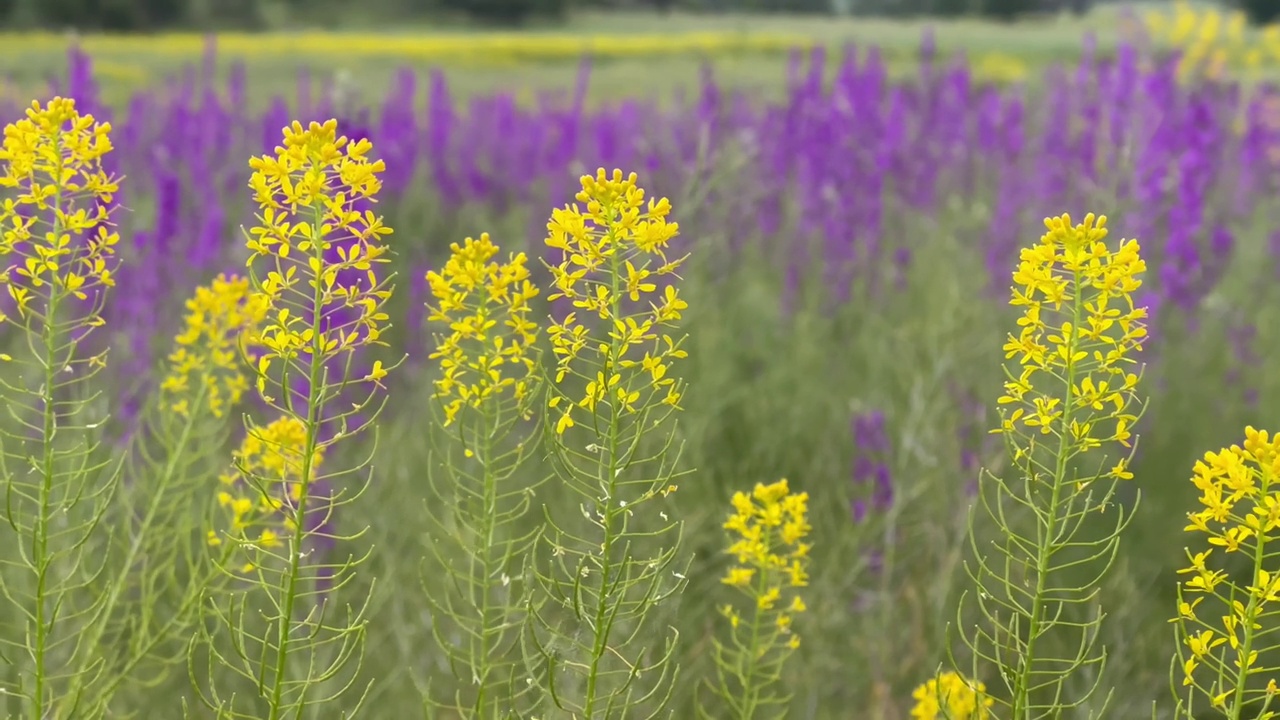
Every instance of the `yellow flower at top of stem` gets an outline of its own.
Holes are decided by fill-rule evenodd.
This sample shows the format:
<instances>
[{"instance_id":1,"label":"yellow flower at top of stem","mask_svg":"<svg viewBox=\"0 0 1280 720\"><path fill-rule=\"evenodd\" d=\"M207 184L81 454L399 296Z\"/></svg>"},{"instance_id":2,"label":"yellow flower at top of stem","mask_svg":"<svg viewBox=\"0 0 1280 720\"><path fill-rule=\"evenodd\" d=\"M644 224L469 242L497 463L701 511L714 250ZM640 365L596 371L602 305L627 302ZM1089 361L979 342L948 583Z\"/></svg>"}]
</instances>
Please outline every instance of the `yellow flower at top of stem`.
<instances>
[{"instance_id":1,"label":"yellow flower at top of stem","mask_svg":"<svg viewBox=\"0 0 1280 720\"><path fill-rule=\"evenodd\" d=\"M237 404L249 385L241 355L246 352L266 314L267 306L265 296L253 293L247 278L220 274L209 285L199 287L186 304L185 329L174 338L176 347L168 358L170 369L161 386L172 411L184 416L190 411L188 398L193 376L198 384L202 382L208 408L215 417L222 417L227 407Z\"/></svg>"},{"instance_id":2,"label":"yellow flower at top of stem","mask_svg":"<svg viewBox=\"0 0 1280 720\"><path fill-rule=\"evenodd\" d=\"M1081 224L1073 225L1069 215L1045 219L1047 231L1037 245L1022 250L1019 265L1014 272L1011 305L1024 309L1017 334L1010 334L1003 348L1008 359L1017 358L1022 370L1015 374L1009 371L999 403L1014 408L1004 413L1000 431L1025 441L1014 443L1025 450L1029 433L1060 437L1074 451L1090 450L1112 440L1129 449L1132 427L1137 418L1135 389L1140 377L1134 357L1147 337L1146 307L1135 307L1133 295L1141 286L1140 274L1146 269L1137 240L1122 240L1114 251L1107 246L1106 218L1088 214ZM1128 479L1127 459L1121 459L1110 471L1111 478Z\"/></svg>"},{"instance_id":3,"label":"yellow flower at top of stem","mask_svg":"<svg viewBox=\"0 0 1280 720\"><path fill-rule=\"evenodd\" d=\"M110 211L119 182L102 168L102 158L112 150L109 123L97 123L92 115L79 114L72 99L57 97L44 106L34 101L25 118L5 127L0 154L0 188L20 188L18 194L0 202L0 256L19 255L0 271L0 281L16 304L19 314L25 317L34 294L51 298L72 295L84 301L90 289L115 286L111 261L119 235L111 230Z\"/></svg>"},{"instance_id":4,"label":"yellow flower at top of stem","mask_svg":"<svg viewBox=\"0 0 1280 720\"><path fill-rule=\"evenodd\" d=\"M270 259L270 268L256 285L268 297L274 312L261 333L261 342L268 352L259 359L259 389L261 393L273 357L287 361L303 353L316 356L316 360L377 342L388 316L381 308L392 292L381 284L374 267L388 260L380 238L393 232L374 211L360 206L374 201L381 184L378 175L386 168L382 160L372 161L367 157L373 146L366 139L353 142L338 134L336 121L330 120L322 124L313 122L305 129L297 121L283 130L284 142L273 154L252 158L250 187L259 206L258 225L249 231L250 267L260 258ZM335 327L323 327L339 308L355 308L355 317ZM301 276L307 278L306 290L296 289ZM313 327L315 313L321 315L321 326Z\"/></svg>"},{"instance_id":5,"label":"yellow flower at top of stem","mask_svg":"<svg viewBox=\"0 0 1280 720\"><path fill-rule=\"evenodd\" d=\"M788 481L784 479L768 485L758 483L751 493L736 492L730 501L734 509L722 527L730 533L731 541L728 552L737 561L727 572L721 583L740 589L752 598L756 613L775 614L774 623L777 633L788 636L787 645L793 648L799 645L798 637L791 633L791 616L807 609L795 589L807 586L810 543L803 542L812 529L807 518L808 493L791 493ZM730 605L722 610L736 629L741 617ZM791 593L788 603L784 593Z\"/></svg>"},{"instance_id":6,"label":"yellow flower at top of stem","mask_svg":"<svg viewBox=\"0 0 1280 720\"><path fill-rule=\"evenodd\" d=\"M1182 656L1183 686L1194 686L1205 693L1215 707L1239 709L1252 698L1261 699L1267 690L1250 687L1249 677L1270 672L1259 660L1259 653L1275 651L1274 642L1262 642L1273 631L1261 624L1280 607L1280 567L1266 566L1275 553L1270 546L1280 525L1280 436L1250 427L1246 427L1244 443L1209 452L1194 464L1191 481L1199 492L1201 509L1188 513L1187 532L1206 534L1209 547L1197 553L1187 549L1188 566L1178 572L1188 577L1180 583L1178 615L1174 618L1185 652ZM1236 588L1225 571L1213 567L1217 552L1246 554L1253 563L1244 589ZM1198 607L1207 600L1215 606L1210 612ZM1207 673L1195 674L1203 664L1211 667ZM1221 622L1213 625L1204 617Z\"/></svg>"},{"instance_id":7,"label":"yellow flower at top of stem","mask_svg":"<svg viewBox=\"0 0 1280 720\"><path fill-rule=\"evenodd\" d=\"M479 408L487 401L509 390L517 404L523 403L530 390L530 380L537 368L534 353L538 327L529 320L530 302L538 293L538 288L531 283L525 253L512 254L505 263L495 260L499 250L486 232L478 239L466 238L463 244L452 243L450 258L439 272L428 272L426 278L435 302L429 305L429 320L447 325L450 333L437 335L437 348L429 357L441 362L442 377L435 381L437 398L445 403L445 425L451 424L464 406Z\"/></svg>"},{"instance_id":8,"label":"yellow flower at top of stem","mask_svg":"<svg viewBox=\"0 0 1280 720\"><path fill-rule=\"evenodd\" d=\"M687 305L673 284L666 284L659 293L657 279L675 274L686 257L667 258L666 249L679 230L678 224L666 221L672 207L666 198L647 201L634 173L624 177L619 169L609 175L601 168L595 176L583 176L576 204L554 210L548 225L547 246L562 253L559 263L549 264L554 288L549 300L567 299L575 309L562 320L552 322L548 330L557 363L555 383L562 383L571 373L585 382L585 391L571 404L562 404L563 395L554 393L548 405L561 411L555 430L561 434L574 425L575 407L595 415L603 405L616 416L637 413L653 400L677 409L682 395L679 382L668 374L672 360L688 356L678 341L661 329L674 327ZM588 324L598 321L604 331L594 335Z\"/></svg>"}]
</instances>

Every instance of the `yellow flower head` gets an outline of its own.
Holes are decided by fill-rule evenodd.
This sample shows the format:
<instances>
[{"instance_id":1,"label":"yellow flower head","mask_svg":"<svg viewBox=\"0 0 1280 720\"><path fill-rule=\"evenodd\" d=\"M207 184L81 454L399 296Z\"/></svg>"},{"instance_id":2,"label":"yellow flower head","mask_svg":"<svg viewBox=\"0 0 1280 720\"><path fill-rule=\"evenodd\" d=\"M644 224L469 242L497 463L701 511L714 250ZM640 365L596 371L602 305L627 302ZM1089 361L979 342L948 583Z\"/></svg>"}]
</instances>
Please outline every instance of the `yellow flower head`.
<instances>
[{"instance_id":1,"label":"yellow flower head","mask_svg":"<svg viewBox=\"0 0 1280 720\"><path fill-rule=\"evenodd\" d=\"M1137 418L1135 389L1139 379L1135 358L1147 336L1145 307L1135 307L1133 295L1141 286L1140 274L1146 269L1137 240L1122 240L1114 251L1107 244L1106 218L1089 214L1081 224L1073 225L1069 215L1045 219L1047 231L1037 245L1022 250L1019 264L1013 275L1010 305L1024 309L1017 334L1009 334L1003 349L1008 359L1016 358L1021 368L1017 374L1010 373L999 403L1012 406L1004 415L1000 431L1012 436L1019 447L1028 447L1031 433L1064 438L1074 450L1085 451L1112 441L1126 448L1131 447L1129 430ZM1119 479L1130 477L1124 459L1111 469L1109 476Z\"/></svg>"},{"instance_id":2,"label":"yellow flower head","mask_svg":"<svg viewBox=\"0 0 1280 720\"><path fill-rule=\"evenodd\" d=\"M505 263L494 260L500 251L486 232L479 239L467 238L462 245L452 244L450 258L439 272L428 272L426 277L435 301L429 305L429 320L446 325L450 333L437 335L437 348L429 357L440 361L443 376L436 382L436 397L445 403L445 425L452 423L463 406L477 408L509 391L519 406L529 394L536 363L534 352L538 329L529 319L529 303L538 293L538 289L531 283L525 253L511 255Z\"/></svg>"},{"instance_id":3,"label":"yellow flower head","mask_svg":"<svg viewBox=\"0 0 1280 720\"><path fill-rule=\"evenodd\" d=\"M204 401L214 416L222 417L227 407L238 403L248 385L241 353L246 352L266 314L266 296L252 293L248 279L224 274L218 276L207 286L200 287L186 303L185 329L175 338L175 348L169 357L169 372L160 386L172 410L184 416L189 410L188 396L193 389L204 390Z\"/></svg>"},{"instance_id":4,"label":"yellow flower head","mask_svg":"<svg viewBox=\"0 0 1280 720\"><path fill-rule=\"evenodd\" d=\"M92 115L78 114L74 100L58 97L45 106L34 101L23 119L5 127L3 144L0 148L0 188L20 189L16 195L0 202L0 256L12 258L0 271L0 284L4 284L20 315L25 318L30 302L37 296L52 304L65 295L87 300L89 291L114 286L113 259L119 235L111 230L110 212L119 181L103 170L102 159L112 148L109 123L97 123ZM96 318L84 322L97 325Z\"/></svg>"},{"instance_id":5,"label":"yellow flower head","mask_svg":"<svg viewBox=\"0 0 1280 720\"><path fill-rule=\"evenodd\" d=\"M624 177L619 169L609 175L601 168L595 176L582 176L578 204L554 210L548 228L547 246L561 252L560 262L549 266L555 288L549 300L566 299L576 310L547 329L557 361L556 384L573 374L585 381L585 391L573 404L562 403L562 396L554 393L549 405L562 413L556 427L558 434L573 426L575 407L594 415L606 408L615 415L634 414L653 403L679 408L682 392L678 380L669 374L672 360L687 357L679 341L663 330L674 327L687 305L674 285L666 283L660 292L658 280L674 275L685 258L668 259L665 251L678 232L678 224L666 221L672 207L666 198L647 201L634 173ZM594 335L577 310L599 328Z\"/></svg>"},{"instance_id":6,"label":"yellow flower head","mask_svg":"<svg viewBox=\"0 0 1280 720\"><path fill-rule=\"evenodd\" d=\"M795 618L808 610L800 592L808 585L809 545L804 542L811 529L807 519L808 493L793 493L786 479L770 484L757 483L751 493L737 492L731 498L732 511L723 526L729 533L728 553L737 561L728 570L721 583L737 590L738 597L745 601L739 609L731 604L721 606L720 612L727 620L733 642L723 643L717 640L716 662L724 679L735 678L739 686L757 687L776 681L778 667L801 643L794 629ZM721 693L727 697L734 691L729 684L722 684Z\"/></svg>"},{"instance_id":7,"label":"yellow flower head","mask_svg":"<svg viewBox=\"0 0 1280 720\"><path fill-rule=\"evenodd\" d=\"M734 510L723 525L730 534L729 554L733 555L738 564L730 568L722 583L746 590L765 609L772 608L780 598L783 587L798 588L808 586L807 570L809 545L803 542L811 530L807 517L808 493L792 493L786 479L767 485L758 483L750 496L738 491L731 500ZM793 606L797 608L803 609L803 602Z\"/></svg>"},{"instance_id":8,"label":"yellow flower head","mask_svg":"<svg viewBox=\"0 0 1280 720\"><path fill-rule=\"evenodd\" d=\"M1187 549L1188 566L1178 572L1187 577L1180 583L1178 612L1171 622L1176 623L1182 647L1180 653L1185 686L1195 686L1213 701L1231 695L1241 699L1260 698L1265 691L1251 688L1250 677L1267 671L1254 665L1259 651L1270 647L1262 642L1263 633L1272 631L1263 624L1280 606L1280 569L1268 562L1276 554L1272 546L1280 520L1280 438L1247 426L1243 444L1208 452L1194 464L1191 482L1199 492L1202 509L1188 514L1187 532L1206 534L1208 548L1195 553ZM1225 571L1212 568L1216 550L1226 553L1243 553L1256 565L1248 581L1237 585ZM1221 631L1209 626L1210 618L1221 621ZM1203 664L1211 669L1198 677L1196 671ZM1204 602L1215 607L1207 613Z\"/></svg>"},{"instance_id":9,"label":"yellow flower head","mask_svg":"<svg viewBox=\"0 0 1280 720\"><path fill-rule=\"evenodd\" d=\"M319 360L362 346L377 343L389 316L381 308L392 292L379 279L374 267L388 261L381 238L392 232L369 207L381 186L378 176L385 168L383 161L367 159L373 145L366 140L352 142L337 133L336 120L312 124L305 129L297 122L284 129L284 142L273 154L252 158L250 186L260 207L258 226L249 231L250 267L265 259L265 274L254 272L255 287L268 298L272 311L260 337L267 352L259 361L259 391L264 391L266 373L275 357L286 361L306 353ZM311 328L313 312L319 306L323 326ZM349 310L356 311L351 319L336 319Z\"/></svg>"},{"instance_id":10,"label":"yellow flower head","mask_svg":"<svg viewBox=\"0 0 1280 720\"><path fill-rule=\"evenodd\" d=\"M281 543L280 538L296 529L291 512L300 498L307 440L306 424L298 418L286 416L264 426L251 426L239 449L234 454L236 468L220 478L220 489L216 496L217 503L226 516L226 532L241 542L255 542L262 547L275 547ZM324 457L323 447L317 447L309 460L307 476L314 478ZM222 544L218 532L211 532L208 537L211 545Z\"/></svg>"},{"instance_id":11,"label":"yellow flower head","mask_svg":"<svg viewBox=\"0 0 1280 720\"><path fill-rule=\"evenodd\" d=\"M993 716L988 709L993 706L994 700L985 696L986 686L980 682L971 682L954 672L945 672L914 689L912 697L916 702L911 712L911 720L985 720Z\"/></svg>"}]
</instances>

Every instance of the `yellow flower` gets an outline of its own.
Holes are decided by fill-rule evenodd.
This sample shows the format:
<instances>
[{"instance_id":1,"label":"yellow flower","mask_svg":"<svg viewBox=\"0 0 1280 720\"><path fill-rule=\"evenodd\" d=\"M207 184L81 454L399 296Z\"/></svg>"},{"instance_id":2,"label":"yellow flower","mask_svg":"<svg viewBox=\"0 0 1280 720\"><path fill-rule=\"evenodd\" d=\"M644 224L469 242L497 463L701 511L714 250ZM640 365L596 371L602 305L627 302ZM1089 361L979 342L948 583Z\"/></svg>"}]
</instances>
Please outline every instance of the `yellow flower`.
<instances>
[{"instance_id":1,"label":"yellow flower","mask_svg":"<svg viewBox=\"0 0 1280 720\"><path fill-rule=\"evenodd\" d=\"M1136 421L1138 374L1131 369L1146 337L1146 309L1134 305L1133 295L1141 286L1140 274L1146 269L1135 240L1122 240L1114 251L1107 244L1106 218L1089 215L1076 226L1067 215L1045 219L1046 231L1039 244L1022 250L1019 264L1013 275L1010 305L1023 309L1018 335L1009 334L1004 347L1007 359L1017 358L1020 367L1015 376L1012 372L998 403L1009 407L997 432L1005 433L1023 452L1031 446L1030 433L1066 438L1075 452L1089 451L1111 441L1132 451L1130 428ZM1127 457L1122 456L1106 475L1115 479L1131 479Z\"/></svg>"},{"instance_id":2,"label":"yellow flower","mask_svg":"<svg viewBox=\"0 0 1280 720\"><path fill-rule=\"evenodd\" d=\"M967 680L955 672L946 672L914 689L912 696L916 702L911 712L911 720L985 720L993 716L988 709L993 706L995 700L985 695L986 689L984 684Z\"/></svg>"},{"instance_id":3,"label":"yellow flower","mask_svg":"<svg viewBox=\"0 0 1280 720\"><path fill-rule=\"evenodd\" d=\"M255 286L272 309L259 338L267 352L258 360L258 391L264 395L268 372L277 359L286 363L305 354L317 363L364 345L377 344L389 316L381 308L392 292L378 276L375 267L388 261L381 239L392 232L372 210L359 208L373 201L381 186L378 175L386 168L382 160L372 161L367 157L373 146L366 139L353 142L337 134L337 122L331 119L323 124L313 122L305 129L297 121L283 130L283 143L273 154L252 158L250 186L260 209L257 226L248 231L249 266L255 268ZM310 327L311 309L317 303L326 315L339 309L355 311L355 317L334 327ZM370 383L381 379L370 375Z\"/></svg>"},{"instance_id":4,"label":"yellow flower","mask_svg":"<svg viewBox=\"0 0 1280 720\"><path fill-rule=\"evenodd\" d=\"M801 645L794 626L796 617L807 610L799 589L808 585L808 545L802 541L811 529L807 519L807 493L793 493L786 479L770 484L757 483L751 492L735 492L730 499L732 510L723 525L729 535L728 553L735 561L721 582L736 589L744 603L741 611L728 604L720 612L728 619L732 642L716 642L715 659L722 679L719 691L725 697L742 693L760 695L763 687L777 681L779 665Z\"/></svg>"},{"instance_id":5,"label":"yellow flower","mask_svg":"<svg viewBox=\"0 0 1280 720\"><path fill-rule=\"evenodd\" d=\"M755 575L756 571L751 568L747 568L735 567L730 570L728 574L721 582L736 587L744 587L748 586Z\"/></svg>"},{"instance_id":6,"label":"yellow flower","mask_svg":"<svg viewBox=\"0 0 1280 720\"><path fill-rule=\"evenodd\" d=\"M634 173L624 177L619 169L609 175L601 168L595 176L583 175L577 204L554 210L547 226L546 246L560 252L560 262L548 265L554 286L548 300L566 299L576 309L547 328L557 365L555 381L558 385L574 374L586 381L581 396L561 406L561 396L554 392L548 404L561 412L555 429L559 435L573 427L575 407L595 416L606 410L615 415L636 415L649 406L665 404L677 409L682 393L678 380L669 373L672 361L688 356L678 341L663 330L672 328L687 305L673 284L665 284L659 297L657 278L675 274L685 258L668 259L665 249L680 227L666 219L672 207L665 198L647 201ZM584 318L591 318L599 324L589 328Z\"/></svg>"},{"instance_id":7,"label":"yellow flower","mask_svg":"<svg viewBox=\"0 0 1280 720\"><path fill-rule=\"evenodd\" d=\"M531 393L537 365L536 346L538 327L529 320L530 301L538 295L538 289L531 283L525 253L511 254L505 263L496 260L499 250L486 232L478 239L466 238L463 244L452 243L450 258L440 271L429 272L425 275L435 302L428 304L429 320L449 328L449 333L436 334L436 348L429 357L440 362L442 377L435 381L435 395L444 405L445 425L452 424L463 407L479 409L507 395L520 407Z\"/></svg>"},{"instance_id":8,"label":"yellow flower","mask_svg":"<svg viewBox=\"0 0 1280 720\"><path fill-rule=\"evenodd\" d=\"M1280 471L1275 460L1280 456L1280 437L1247 426L1243 443L1207 453L1193 465L1191 482L1199 492L1202 509L1188 514L1187 532L1204 534L1209 548L1194 552L1187 548L1188 566L1178 571L1188 577L1180 583L1178 611L1172 621L1176 624L1182 649L1180 666L1184 675L1183 684L1204 693L1210 703L1225 710L1239 710L1239 703L1250 702L1266 692L1252 688L1254 676L1264 671L1255 665L1259 652L1266 649L1261 636L1272 629L1262 623L1274 615L1280 600L1280 568L1268 565L1275 554L1272 534L1280 524ZM1248 584L1239 584L1224 571L1211 566L1217 558L1215 548L1246 554L1256 568ZM1195 674L1203 665L1214 678L1210 686L1202 685ZM1222 631L1210 626L1205 617L1221 617ZM1217 605L1220 612L1204 612L1204 604ZM1181 598L1190 594L1200 595L1190 602Z\"/></svg>"},{"instance_id":9,"label":"yellow flower","mask_svg":"<svg viewBox=\"0 0 1280 720\"><path fill-rule=\"evenodd\" d=\"M102 169L102 158L112 150L109 123L97 123L92 115L80 115L72 99L56 97L45 106L34 101L23 119L6 126L0 152L0 187L19 190L0 204L0 257L10 258L0 270L0 279L20 316L26 318L32 301L41 296L49 305L68 295L85 301L91 292L114 286L113 266L118 234L112 231L110 215L119 180ZM100 321L95 317L80 320L83 327L95 327Z\"/></svg>"},{"instance_id":10,"label":"yellow flower","mask_svg":"<svg viewBox=\"0 0 1280 720\"><path fill-rule=\"evenodd\" d=\"M190 409L188 397L192 389L204 390L204 401L214 417L223 417L226 408L239 402L248 385L245 368L239 353L246 352L266 314L266 297L252 293L248 279L225 275L218 275L208 286L199 287L186 304L185 329L174 338L176 347L169 357L169 372L161 384L161 391L166 395L171 411L184 416ZM200 388L191 388L193 379Z\"/></svg>"},{"instance_id":11,"label":"yellow flower","mask_svg":"<svg viewBox=\"0 0 1280 720\"><path fill-rule=\"evenodd\" d=\"M742 590L753 599L758 610L774 610L783 598L783 589L807 587L808 583L808 545L802 542L811 529L807 519L807 493L793 493L786 479L770 484L757 483L751 494L736 492L730 500L733 510L722 526L731 534L728 552L739 564L730 567L722 582ZM798 594L791 594L789 612L804 612L805 606Z\"/></svg>"},{"instance_id":12,"label":"yellow flower","mask_svg":"<svg viewBox=\"0 0 1280 720\"><path fill-rule=\"evenodd\" d=\"M264 426L250 426L241 446L235 453L235 472L223 478L216 498L218 506L224 510L228 534L242 545L255 543L262 547L269 548L281 546L283 535L296 533L296 525L290 512L299 500L304 467L304 457L307 440L306 424L300 418L285 416ZM314 478L324 457L323 447L317 447L310 459L307 475ZM208 534L210 545L221 545L221 534L211 529ZM248 533L253 528L259 529L256 538Z\"/></svg>"}]
</instances>

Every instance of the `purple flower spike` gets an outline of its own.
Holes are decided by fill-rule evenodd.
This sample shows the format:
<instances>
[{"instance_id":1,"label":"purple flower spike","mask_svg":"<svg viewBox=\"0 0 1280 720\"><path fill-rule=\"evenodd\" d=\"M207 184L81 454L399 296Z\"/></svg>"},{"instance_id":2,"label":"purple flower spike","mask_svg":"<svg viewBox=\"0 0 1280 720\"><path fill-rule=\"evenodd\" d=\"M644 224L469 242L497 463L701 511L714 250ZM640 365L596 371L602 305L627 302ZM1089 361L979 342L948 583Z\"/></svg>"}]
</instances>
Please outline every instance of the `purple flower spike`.
<instances>
[{"instance_id":1,"label":"purple flower spike","mask_svg":"<svg viewBox=\"0 0 1280 720\"><path fill-rule=\"evenodd\" d=\"M871 511L881 512L891 507L894 499L894 490L889 458L892 449L887 434L884 414L879 410L855 415L852 421L852 431L856 453L853 466L852 479L857 490L857 499L852 503L851 511L855 522L862 522Z\"/></svg>"}]
</instances>

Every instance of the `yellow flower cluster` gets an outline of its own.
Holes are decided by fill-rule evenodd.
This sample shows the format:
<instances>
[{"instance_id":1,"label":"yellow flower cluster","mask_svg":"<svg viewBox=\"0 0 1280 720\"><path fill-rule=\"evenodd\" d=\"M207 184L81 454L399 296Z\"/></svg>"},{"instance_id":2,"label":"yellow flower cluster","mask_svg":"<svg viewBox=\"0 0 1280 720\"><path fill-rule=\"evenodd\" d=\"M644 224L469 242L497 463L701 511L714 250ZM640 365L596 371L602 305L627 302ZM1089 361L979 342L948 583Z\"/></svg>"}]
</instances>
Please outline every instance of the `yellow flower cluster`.
<instances>
[{"instance_id":1,"label":"yellow flower cluster","mask_svg":"<svg viewBox=\"0 0 1280 720\"><path fill-rule=\"evenodd\" d=\"M372 202L381 185L377 175L385 169L384 161L366 158L373 146L366 140L352 142L337 133L336 120L321 124L313 122L305 130L297 121L283 130L284 142L271 156L254 157L249 164L254 171L249 184L260 207L259 225L250 231L247 247L253 252L248 265L265 256L274 262L260 286L274 312L261 333L261 344L269 351L259 358L259 392L265 392L266 376L274 358L289 361L304 352L316 360L377 342L388 316L381 310L391 291L380 284L373 265L388 262L380 238L392 232L372 210L358 210L357 203ZM356 308L355 318L333 328L325 328L326 320L342 308ZM352 270L363 274L363 280L338 283L338 275ZM307 291L297 289L300 274L307 277ZM321 326L313 327L313 309L321 313ZM380 377L378 366L370 379Z\"/></svg>"},{"instance_id":2,"label":"yellow flower cluster","mask_svg":"<svg viewBox=\"0 0 1280 720\"><path fill-rule=\"evenodd\" d=\"M1028 64L1024 59L1012 54L997 52L987 52L977 57L974 62L973 71L975 77L985 80L998 83L1012 83L1024 80L1029 72Z\"/></svg>"},{"instance_id":3,"label":"yellow flower cluster","mask_svg":"<svg viewBox=\"0 0 1280 720\"><path fill-rule=\"evenodd\" d=\"M1220 77L1230 70L1254 70L1280 61L1280 26L1270 25L1255 36L1248 31L1245 13L1238 10L1226 12L1214 7L1196 8L1184 0L1177 0L1173 5L1172 13L1152 12L1145 17L1145 28L1151 38L1180 50L1179 72L1185 77L1200 72L1212 78Z\"/></svg>"},{"instance_id":4,"label":"yellow flower cluster","mask_svg":"<svg viewBox=\"0 0 1280 720\"><path fill-rule=\"evenodd\" d=\"M671 208L668 199L650 200L645 208L644 190L637 186L634 172L625 178L618 169L610 176L601 168L595 176L583 175L577 204L554 210L548 226L547 246L562 251L561 263L551 266L554 288L549 300L566 298L585 315L594 316L607 328L607 338L595 338L575 310L547 330L557 359L556 384L562 383L571 371L587 383L580 400L563 406L555 430L560 434L574 425L574 406L594 415L603 404L616 416L636 413L661 396L660 402L679 409L681 384L668 374L672 360L687 357L679 342L660 330L674 325L688 305L669 283L659 296L655 279L675 273L685 258L668 259L665 249L678 232L678 224L666 222ZM555 393L549 403L552 408L560 407L563 396ZM588 373L576 367L580 360L591 368ZM632 347L643 350L642 356L632 352Z\"/></svg>"},{"instance_id":5,"label":"yellow flower cluster","mask_svg":"<svg viewBox=\"0 0 1280 720\"><path fill-rule=\"evenodd\" d=\"M82 301L93 288L115 286L111 265L119 235L111 230L110 207L119 184L102 168L101 160L112 148L109 123L97 123L92 115L79 114L72 99L57 97L44 106L34 101L23 119L6 127L0 154L0 188L22 188L14 197L5 198L0 207L0 256L18 256L0 271L0 279L24 319L34 294L52 301L71 294ZM99 325L99 317L88 322Z\"/></svg>"},{"instance_id":6,"label":"yellow flower cluster","mask_svg":"<svg viewBox=\"0 0 1280 720\"><path fill-rule=\"evenodd\" d=\"M1142 285L1138 275L1146 270L1136 240L1123 240L1113 252L1106 243L1106 218L1088 214L1083 223L1073 226L1069 215L1044 220L1047 230L1037 245L1022 250L1018 268L1014 271L1011 305L1024 308L1018 336L1010 334L1003 348L1007 359L1017 357L1022 367L1017 377L1010 373L998 403L1015 407L1004 415L999 431L1020 439L1023 432L1055 436L1077 453L1114 441L1129 449L1134 415L1132 411L1139 375L1132 371L1134 353L1140 351L1146 335L1146 309L1134 305L1133 294ZM1110 470L1109 477L1128 480L1127 458L1123 458ZM1043 391L1047 386L1067 385L1057 396Z\"/></svg>"},{"instance_id":7,"label":"yellow flower cluster","mask_svg":"<svg viewBox=\"0 0 1280 720\"><path fill-rule=\"evenodd\" d=\"M282 534L295 534L297 525L286 511L300 500L307 438L306 425L302 420L292 417L283 417L265 426L250 426L240 448L234 453L235 468L219 477L221 488L217 494L217 503L226 516L226 531L237 541L254 543L262 548L280 546ZM324 449L317 446L310 459L308 474L313 478L324 457ZM221 545L222 539L217 530L208 530L208 543L213 546ZM250 562L241 569L247 573L255 566ZM257 529L257 536L251 539L249 531Z\"/></svg>"},{"instance_id":8,"label":"yellow flower cluster","mask_svg":"<svg viewBox=\"0 0 1280 720\"><path fill-rule=\"evenodd\" d=\"M911 720L985 720L993 715L988 709L993 706L994 701L985 695L986 689L984 683L968 681L957 673L948 671L922 684L915 689L912 696L916 702L911 712Z\"/></svg>"},{"instance_id":9,"label":"yellow flower cluster","mask_svg":"<svg viewBox=\"0 0 1280 720\"><path fill-rule=\"evenodd\" d=\"M169 356L170 371L161 384L161 390L167 395L171 411L184 416L190 412L189 401L193 375L204 396L203 401L215 417L222 417L227 407L237 404L249 386L240 355L245 353L266 314L266 297L252 292L247 278L220 274L209 285L200 287L186 303L185 329L175 338L176 349Z\"/></svg>"},{"instance_id":10,"label":"yellow flower cluster","mask_svg":"<svg viewBox=\"0 0 1280 720\"><path fill-rule=\"evenodd\" d=\"M1209 548L1194 554L1188 549L1189 567L1179 571L1189 577L1181 583L1177 622L1186 653L1182 658L1183 686L1194 686L1206 694L1218 708L1229 706L1237 709L1254 697L1275 692L1274 680L1268 689L1246 687L1250 676L1273 674L1275 669L1258 665L1259 652L1275 651L1275 644L1263 648L1261 639L1272 631L1261 626L1261 620L1280 609L1280 568L1263 566L1276 552L1268 546L1280 525L1280 437L1247 426L1243 446L1233 445L1218 452L1209 452L1194 464L1192 481L1201 494L1202 509L1188 514L1187 532L1207 534ZM1251 556L1252 569L1249 583L1242 591L1234 586L1225 572L1209 568L1214 551L1226 553L1242 552ZM1221 605L1210 614L1222 624L1216 627L1202 619L1199 607L1208 596ZM1210 686L1201 685L1194 672L1202 665L1209 665Z\"/></svg>"},{"instance_id":11,"label":"yellow flower cluster","mask_svg":"<svg viewBox=\"0 0 1280 720\"><path fill-rule=\"evenodd\" d=\"M792 617L807 608L795 589L807 586L810 544L803 541L812 530L807 518L808 493L791 493L787 479L767 485L758 482L751 494L736 492L731 501L734 511L722 526L731 533L733 541L728 550L738 563L729 569L722 583L740 589L754 601L753 615L758 619L772 615L773 636L788 635L786 645L793 649L799 646L799 638L791 631ZM732 605L726 605L721 610L736 630L742 618ZM788 602L784 597L784 589L792 592Z\"/></svg>"},{"instance_id":12,"label":"yellow flower cluster","mask_svg":"<svg viewBox=\"0 0 1280 720\"><path fill-rule=\"evenodd\" d=\"M380 57L437 61L465 61L488 65L518 61L574 60L586 54L599 57L632 58L715 53L783 52L814 46L814 39L803 35L733 31L714 32L609 34L553 33L378 34L310 32L296 32L263 34L225 33L217 35L218 51L237 57L297 57L309 55L331 56L334 47L341 47L345 58ZM140 54L198 57L207 48L207 35L196 33L155 34L143 38L100 35L76 39L90 55L109 54L135 58ZM68 40L64 33L0 34L0 55L7 51L22 53L65 50Z\"/></svg>"},{"instance_id":13,"label":"yellow flower cluster","mask_svg":"<svg viewBox=\"0 0 1280 720\"><path fill-rule=\"evenodd\" d=\"M438 336L437 348L429 357L440 360L443 376L436 381L436 397L445 403L445 425L451 424L464 405L477 409L509 388L516 403L522 403L528 395L536 365L533 355L538 329L528 318L530 300L537 296L539 290L531 282L525 253L511 255L506 263L496 261L499 250L486 232L479 239L467 238L462 245L452 243L451 256L440 272L428 272L426 278L436 302L429 306L429 320L446 324L451 334Z\"/></svg>"}]
</instances>

